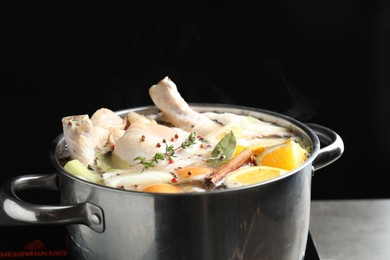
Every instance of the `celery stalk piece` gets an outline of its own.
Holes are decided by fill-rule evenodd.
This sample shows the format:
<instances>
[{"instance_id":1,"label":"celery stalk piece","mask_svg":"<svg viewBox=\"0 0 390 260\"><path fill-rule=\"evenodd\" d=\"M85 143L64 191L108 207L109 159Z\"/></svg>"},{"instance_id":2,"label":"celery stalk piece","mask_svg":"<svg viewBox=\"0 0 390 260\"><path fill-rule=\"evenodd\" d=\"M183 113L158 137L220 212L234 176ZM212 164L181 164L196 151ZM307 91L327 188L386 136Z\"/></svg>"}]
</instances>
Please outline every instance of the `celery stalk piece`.
<instances>
[{"instance_id":1,"label":"celery stalk piece","mask_svg":"<svg viewBox=\"0 0 390 260\"><path fill-rule=\"evenodd\" d=\"M77 159L75 159L70 161L65 164L64 169L69 173L75 176L94 183L101 184L103 183L103 178L97 174L91 171Z\"/></svg>"}]
</instances>

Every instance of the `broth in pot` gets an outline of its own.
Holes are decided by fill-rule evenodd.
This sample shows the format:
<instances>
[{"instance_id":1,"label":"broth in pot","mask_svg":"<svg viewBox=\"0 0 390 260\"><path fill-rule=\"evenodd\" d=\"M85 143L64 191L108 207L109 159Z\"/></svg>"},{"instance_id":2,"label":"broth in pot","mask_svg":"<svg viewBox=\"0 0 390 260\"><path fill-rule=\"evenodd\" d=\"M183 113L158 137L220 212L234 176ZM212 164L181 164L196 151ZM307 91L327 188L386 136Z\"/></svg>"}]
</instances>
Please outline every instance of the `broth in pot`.
<instances>
[{"instance_id":1,"label":"broth in pot","mask_svg":"<svg viewBox=\"0 0 390 260\"><path fill-rule=\"evenodd\" d=\"M288 173L303 164L310 154L310 145L304 143L304 139L291 129L244 114L213 112L214 111L197 112L182 98L173 81L166 77L149 89L150 96L159 111L147 115L132 111L120 114L105 108L98 109L90 118L87 114L67 116L62 119L66 150L60 161L67 172L79 178L95 183L113 188L145 192L172 193L195 192L205 192L214 190L235 188L264 182Z\"/></svg>"}]
</instances>

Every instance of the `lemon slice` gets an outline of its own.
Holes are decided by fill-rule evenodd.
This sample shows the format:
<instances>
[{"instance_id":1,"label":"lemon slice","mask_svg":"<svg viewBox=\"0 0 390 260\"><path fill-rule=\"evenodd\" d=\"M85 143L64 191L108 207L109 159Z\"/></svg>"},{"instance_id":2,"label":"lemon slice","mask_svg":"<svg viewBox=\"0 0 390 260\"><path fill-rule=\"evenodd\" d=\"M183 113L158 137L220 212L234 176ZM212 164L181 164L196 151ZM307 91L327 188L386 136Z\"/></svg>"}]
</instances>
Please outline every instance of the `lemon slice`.
<instances>
[{"instance_id":1,"label":"lemon slice","mask_svg":"<svg viewBox=\"0 0 390 260\"><path fill-rule=\"evenodd\" d=\"M223 183L229 188L239 187L247 185L254 184L266 181L280 176L288 171L280 168L265 166L252 166L248 167L241 168L231 173L224 179Z\"/></svg>"}]
</instances>

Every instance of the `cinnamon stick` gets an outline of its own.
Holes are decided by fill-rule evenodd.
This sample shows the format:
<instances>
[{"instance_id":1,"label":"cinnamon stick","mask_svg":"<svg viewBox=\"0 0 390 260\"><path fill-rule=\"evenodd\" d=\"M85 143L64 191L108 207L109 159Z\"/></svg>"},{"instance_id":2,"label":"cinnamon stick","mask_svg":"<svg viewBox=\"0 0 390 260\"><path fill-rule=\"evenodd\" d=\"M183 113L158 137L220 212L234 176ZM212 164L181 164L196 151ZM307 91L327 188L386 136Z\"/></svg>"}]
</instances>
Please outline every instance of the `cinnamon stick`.
<instances>
[{"instance_id":1,"label":"cinnamon stick","mask_svg":"<svg viewBox=\"0 0 390 260\"><path fill-rule=\"evenodd\" d=\"M207 184L211 184L215 186L224 178L231 172L237 169L242 166L251 159L252 153L252 149L248 148L246 148L233 158L224 164L218 169L214 172L205 178Z\"/></svg>"}]
</instances>

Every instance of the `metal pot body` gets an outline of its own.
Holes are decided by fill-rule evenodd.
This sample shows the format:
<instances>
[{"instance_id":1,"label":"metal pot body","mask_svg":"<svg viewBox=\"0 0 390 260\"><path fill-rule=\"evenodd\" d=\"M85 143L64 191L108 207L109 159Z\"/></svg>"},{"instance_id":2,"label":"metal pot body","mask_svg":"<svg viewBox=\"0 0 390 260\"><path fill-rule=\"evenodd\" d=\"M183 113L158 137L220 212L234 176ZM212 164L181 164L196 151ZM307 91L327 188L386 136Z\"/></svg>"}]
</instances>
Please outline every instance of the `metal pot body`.
<instances>
[{"instance_id":1,"label":"metal pot body","mask_svg":"<svg viewBox=\"0 0 390 260\"><path fill-rule=\"evenodd\" d=\"M73 179L64 174L60 174L60 189L64 204L73 204L84 201L100 206L104 213L105 231L99 233L84 225L68 225L71 242L70 254L77 259L239 259L303 259L308 235L310 207L311 165L307 166L296 173L279 181L248 189L206 194L180 195L164 195L123 192L92 186Z\"/></svg>"},{"instance_id":2,"label":"metal pot body","mask_svg":"<svg viewBox=\"0 0 390 260\"><path fill-rule=\"evenodd\" d=\"M309 126L290 118L273 112L252 108L222 105L193 105L194 110L228 112L250 115L288 127L303 137L312 149L311 155L302 166L281 177L262 183L246 187L202 193L174 194L156 194L119 190L89 183L70 175L64 171L59 161L65 146L64 138L60 135L53 143L51 154L52 162L59 173L52 175L35 175L18 177L3 185L1 196L2 205L6 213L15 219L33 224L66 224L70 239L69 254L74 259L196 259L260 259L291 260L304 258L309 230L311 191L311 179L314 171L329 164L341 156L344 148L340 137L333 130L313 124ZM57 206L32 205L19 199L15 193L23 188L42 187L60 190L61 205ZM146 114L156 112L156 107L144 107L131 110ZM330 145L320 150L320 139ZM128 110L122 110L118 114L125 114Z\"/></svg>"}]
</instances>

